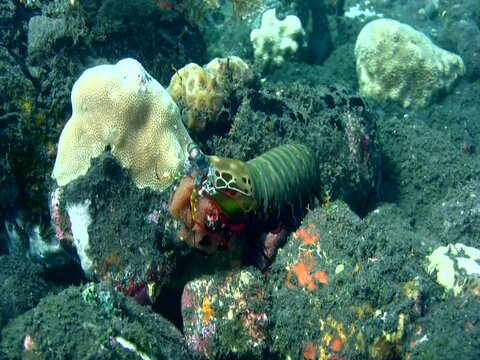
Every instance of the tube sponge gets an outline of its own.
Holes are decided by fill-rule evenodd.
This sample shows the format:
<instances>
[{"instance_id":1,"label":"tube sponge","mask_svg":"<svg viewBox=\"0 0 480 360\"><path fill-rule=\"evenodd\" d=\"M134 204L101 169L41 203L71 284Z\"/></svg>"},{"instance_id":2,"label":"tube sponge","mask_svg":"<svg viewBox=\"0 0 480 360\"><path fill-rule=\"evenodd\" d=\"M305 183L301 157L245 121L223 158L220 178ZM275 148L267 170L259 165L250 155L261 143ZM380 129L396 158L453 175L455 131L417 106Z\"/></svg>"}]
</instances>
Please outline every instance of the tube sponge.
<instances>
[{"instance_id":1,"label":"tube sponge","mask_svg":"<svg viewBox=\"0 0 480 360\"><path fill-rule=\"evenodd\" d=\"M113 65L101 65L86 70L73 86L71 97L73 112L60 137L57 156L52 175L59 186L64 186L73 180L85 174L89 169L91 160L109 148L120 164L129 171L133 181L139 188L148 187L160 191L164 190L169 184L159 181L156 174L168 177L176 172L180 163L186 160L186 146L192 141L184 126L177 106L167 91L154 79L146 71L137 60L126 58Z\"/></svg>"}]
</instances>

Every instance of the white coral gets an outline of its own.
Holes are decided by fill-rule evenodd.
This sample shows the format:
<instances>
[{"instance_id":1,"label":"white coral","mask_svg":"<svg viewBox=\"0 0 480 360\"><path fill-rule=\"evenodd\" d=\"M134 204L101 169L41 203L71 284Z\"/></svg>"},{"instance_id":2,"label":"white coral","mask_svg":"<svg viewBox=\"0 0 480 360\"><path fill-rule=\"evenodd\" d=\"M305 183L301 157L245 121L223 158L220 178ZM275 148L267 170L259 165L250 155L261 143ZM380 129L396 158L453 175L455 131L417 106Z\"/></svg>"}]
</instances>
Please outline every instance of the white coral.
<instances>
[{"instance_id":1,"label":"white coral","mask_svg":"<svg viewBox=\"0 0 480 360\"><path fill-rule=\"evenodd\" d=\"M92 277L93 266L93 262L88 253L90 249L88 228L92 222L92 219L89 212L90 201L87 200L82 203L74 204L67 204L66 208L71 225L71 229L73 237L73 241L81 263L82 268L87 276L88 277Z\"/></svg>"},{"instance_id":2,"label":"white coral","mask_svg":"<svg viewBox=\"0 0 480 360\"><path fill-rule=\"evenodd\" d=\"M264 12L262 16L260 29L255 29L251 31L250 37L254 50L254 55L255 61L259 66L265 70L280 66L289 58L294 58L299 54L299 50L305 47L306 43L305 39L306 35L301 23L298 17L293 15L289 15L283 20L277 19L275 9L269 9Z\"/></svg>"}]
</instances>

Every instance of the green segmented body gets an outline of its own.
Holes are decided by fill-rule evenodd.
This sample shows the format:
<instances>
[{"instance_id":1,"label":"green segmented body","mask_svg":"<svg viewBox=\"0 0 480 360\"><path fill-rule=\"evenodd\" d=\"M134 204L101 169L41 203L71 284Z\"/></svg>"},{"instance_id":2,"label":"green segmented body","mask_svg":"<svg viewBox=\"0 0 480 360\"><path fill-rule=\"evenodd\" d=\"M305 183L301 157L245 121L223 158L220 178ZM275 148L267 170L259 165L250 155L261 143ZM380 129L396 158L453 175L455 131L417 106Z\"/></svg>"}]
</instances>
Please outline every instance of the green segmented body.
<instances>
[{"instance_id":1,"label":"green segmented body","mask_svg":"<svg viewBox=\"0 0 480 360\"><path fill-rule=\"evenodd\" d=\"M253 186L253 190L257 205L257 211L265 213L271 210L276 210L287 204L292 203L308 194L315 193L319 184L318 161L310 148L304 145L296 144L291 144L275 148L247 162L246 165L251 175Z\"/></svg>"},{"instance_id":2,"label":"green segmented body","mask_svg":"<svg viewBox=\"0 0 480 360\"><path fill-rule=\"evenodd\" d=\"M298 144L282 145L247 162L215 156L208 156L209 170L204 189L215 202L226 216L236 223L245 222L248 214L254 212L257 219L266 218L272 213L279 213L284 206L298 202L302 203L305 199L317 194L319 183L318 163L314 153L309 147Z\"/></svg>"}]
</instances>

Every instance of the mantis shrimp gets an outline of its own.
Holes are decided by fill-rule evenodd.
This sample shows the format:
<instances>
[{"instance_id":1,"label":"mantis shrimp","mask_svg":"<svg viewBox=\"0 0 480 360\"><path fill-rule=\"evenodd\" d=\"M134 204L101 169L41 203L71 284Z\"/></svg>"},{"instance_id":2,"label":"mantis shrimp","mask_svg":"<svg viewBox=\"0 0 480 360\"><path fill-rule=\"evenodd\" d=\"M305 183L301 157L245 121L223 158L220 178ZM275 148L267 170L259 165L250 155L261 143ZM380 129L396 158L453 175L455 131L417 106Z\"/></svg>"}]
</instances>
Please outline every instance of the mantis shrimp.
<instances>
[{"instance_id":1,"label":"mantis shrimp","mask_svg":"<svg viewBox=\"0 0 480 360\"><path fill-rule=\"evenodd\" d=\"M306 207L318 193L320 187L318 161L311 148L300 144L290 144L277 147L251 160L245 162L230 158L205 155L194 142L187 146L188 162L173 193L170 206L170 211L173 217L181 222L181 237L191 246L209 253L228 248L230 239L245 233L266 233L277 230L279 225L296 226L295 219L298 214L305 211Z\"/></svg>"}]
</instances>

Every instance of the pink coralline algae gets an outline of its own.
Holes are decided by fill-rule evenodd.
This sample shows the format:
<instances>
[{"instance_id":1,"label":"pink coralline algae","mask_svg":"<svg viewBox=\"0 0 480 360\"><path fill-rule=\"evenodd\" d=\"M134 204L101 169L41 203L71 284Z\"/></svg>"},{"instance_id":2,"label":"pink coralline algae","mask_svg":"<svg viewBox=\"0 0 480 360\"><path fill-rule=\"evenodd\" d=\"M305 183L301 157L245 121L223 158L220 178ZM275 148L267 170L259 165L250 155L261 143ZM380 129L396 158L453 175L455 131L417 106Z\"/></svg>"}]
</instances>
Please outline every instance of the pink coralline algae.
<instances>
[{"instance_id":1,"label":"pink coralline algae","mask_svg":"<svg viewBox=\"0 0 480 360\"><path fill-rule=\"evenodd\" d=\"M155 210L149 214L147 218L150 223L153 223L158 224L160 216L160 212L156 210Z\"/></svg>"},{"instance_id":2,"label":"pink coralline algae","mask_svg":"<svg viewBox=\"0 0 480 360\"><path fill-rule=\"evenodd\" d=\"M62 243L66 241L66 235L64 229L66 225L70 225L67 217L61 214L60 209L59 200L60 190L56 189L51 193L50 200L50 209L51 217L55 233L56 238Z\"/></svg>"}]
</instances>

